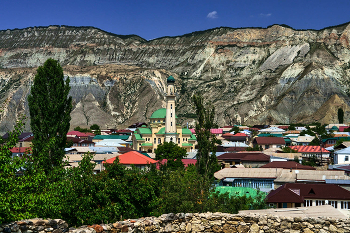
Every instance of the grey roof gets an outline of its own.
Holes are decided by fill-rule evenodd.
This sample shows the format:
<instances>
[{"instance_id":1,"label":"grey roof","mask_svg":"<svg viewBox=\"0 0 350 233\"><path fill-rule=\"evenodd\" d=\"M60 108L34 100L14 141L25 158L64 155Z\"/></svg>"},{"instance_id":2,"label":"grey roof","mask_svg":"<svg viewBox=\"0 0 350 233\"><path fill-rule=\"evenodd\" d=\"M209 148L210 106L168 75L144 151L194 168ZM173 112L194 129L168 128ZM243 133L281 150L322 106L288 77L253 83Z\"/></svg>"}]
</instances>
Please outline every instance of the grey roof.
<instances>
[{"instance_id":1,"label":"grey roof","mask_svg":"<svg viewBox=\"0 0 350 233\"><path fill-rule=\"evenodd\" d=\"M344 213L329 205L323 205L321 206L298 207L296 208L284 208L280 209L280 208L275 209L271 208L272 209L254 210L243 210L239 211L240 216L241 215L247 215L254 216L252 215L259 216L264 216L268 215L269 216L292 217L307 218L311 217L316 219L320 217L327 217L337 219L347 219L347 217Z\"/></svg>"},{"instance_id":2,"label":"grey roof","mask_svg":"<svg viewBox=\"0 0 350 233\"><path fill-rule=\"evenodd\" d=\"M345 148L341 150L336 151L335 154L350 154L350 147L346 147L348 148Z\"/></svg>"},{"instance_id":3,"label":"grey roof","mask_svg":"<svg viewBox=\"0 0 350 233\"><path fill-rule=\"evenodd\" d=\"M283 169L281 168L230 168L225 168L213 174L216 179L231 178L273 178L273 179L279 176Z\"/></svg>"},{"instance_id":4,"label":"grey roof","mask_svg":"<svg viewBox=\"0 0 350 233\"><path fill-rule=\"evenodd\" d=\"M283 182L281 183L300 181L304 180L305 181L314 181L325 182L326 179L331 180L333 179L350 180L350 177L345 175L344 171L330 170L323 171L319 170L294 170L290 171L290 169L274 168L239 168L241 169L233 168L225 168L213 174L216 179L231 178L274 178L276 182Z\"/></svg>"},{"instance_id":5,"label":"grey roof","mask_svg":"<svg viewBox=\"0 0 350 233\"><path fill-rule=\"evenodd\" d=\"M89 147L90 150L96 153L107 153L118 152L118 149L115 147Z\"/></svg>"},{"instance_id":6,"label":"grey roof","mask_svg":"<svg viewBox=\"0 0 350 233\"><path fill-rule=\"evenodd\" d=\"M325 180L327 184L350 184L350 180L336 179L327 179Z\"/></svg>"}]
</instances>

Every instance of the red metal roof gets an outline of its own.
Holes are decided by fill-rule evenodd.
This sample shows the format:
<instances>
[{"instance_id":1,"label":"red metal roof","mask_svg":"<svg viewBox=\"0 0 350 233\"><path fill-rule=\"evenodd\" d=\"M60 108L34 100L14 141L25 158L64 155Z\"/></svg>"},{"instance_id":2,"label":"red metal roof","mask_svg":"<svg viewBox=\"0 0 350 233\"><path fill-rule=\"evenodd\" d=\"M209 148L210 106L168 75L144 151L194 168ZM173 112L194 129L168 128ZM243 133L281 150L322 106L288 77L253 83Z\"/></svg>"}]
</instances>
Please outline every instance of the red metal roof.
<instances>
[{"instance_id":1,"label":"red metal roof","mask_svg":"<svg viewBox=\"0 0 350 233\"><path fill-rule=\"evenodd\" d=\"M278 128L283 129L288 129L290 127L288 126L278 126Z\"/></svg>"},{"instance_id":2,"label":"red metal roof","mask_svg":"<svg viewBox=\"0 0 350 233\"><path fill-rule=\"evenodd\" d=\"M31 142L33 140L34 136L30 136L30 137L19 140L19 142Z\"/></svg>"},{"instance_id":3,"label":"red metal roof","mask_svg":"<svg viewBox=\"0 0 350 233\"><path fill-rule=\"evenodd\" d=\"M248 152L250 153L240 152L238 153L226 153L221 155L216 158L219 160L230 160L249 161L256 161L269 162L270 160L270 156L260 152L254 153Z\"/></svg>"},{"instance_id":4,"label":"red metal roof","mask_svg":"<svg viewBox=\"0 0 350 233\"><path fill-rule=\"evenodd\" d=\"M279 137L257 137L253 140L259 145L285 145L285 142L283 138Z\"/></svg>"},{"instance_id":5,"label":"red metal roof","mask_svg":"<svg viewBox=\"0 0 350 233\"><path fill-rule=\"evenodd\" d=\"M32 150L32 148L30 147L13 147L13 148L9 150L13 153L20 153L31 152Z\"/></svg>"},{"instance_id":6,"label":"red metal roof","mask_svg":"<svg viewBox=\"0 0 350 233\"><path fill-rule=\"evenodd\" d=\"M244 133L237 133L233 135L236 136L242 136L246 137L248 136Z\"/></svg>"},{"instance_id":7,"label":"red metal roof","mask_svg":"<svg viewBox=\"0 0 350 233\"><path fill-rule=\"evenodd\" d=\"M339 132L344 132L344 130L350 127L350 126L339 126Z\"/></svg>"},{"instance_id":8,"label":"red metal roof","mask_svg":"<svg viewBox=\"0 0 350 233\"><path fill-rule=\"evenodd\" d=\"M228 152L230 152L237 151L235 152L240 151L246 151L247 147L228 147L223 149L225 150L223 151Z\"/></svg>"},{"instance_id":9,"label":"red metal roof","mask_svg":"<svg viewBox=\"0 0 350 233\"><path fill-rule=\"evenodd\" d=\"M197 161L197 159L182 159L182 161L185 167L189 166L191 164L195 165ZM164 159L156 161L158 162L157 165L157 169L159 169L159 163L162 164L163 164L167 163L167 159Z\"/></svg>"},{"instance_id":10,"label":"red metal roof","mask_svg":"<svg viewBox=\"0 0 350 233\"><path fill-rule=\"evenodd\" d=\"M68 135L76 135L78 137L85 137L89 136L84 133L77 131L71 131L66 134Z\"/></svg>"},{"instance_id":11,"label":"red metal roof","mask_svg":"<svg viewBox=\"0 0 350 233\"><path fill-rule=\"evenodd\" d=\"M301 164L294 161L273 161L275 162L271 162L265 165L261 166L261 168L277 168L290 169L307 170L315 170L317 169L311 166L306 166Z\"/></svg>"},{"instance_id":12,"label":"red metal roof","mask_svg":"<svg viewBox=\"0 0 350 233\"><path fill-rule=\"evenodd\" d=\"M144 165L156 163L157 161L150 158L136 151L132 151L125 153L118 156L120 164L129 165L133 164L136 165ZM115 157L105 161L105 163L113 163L116 158L117 157Z\"/></svg>"},{"instance_id":13,"label":"red metal roof","mask_svg":"<svg viewBox=\"0 0 350 233\"><path fill-rule=\"evenodd\" d=\"M347 190L337 185L333 184L314 184L292 183L288 183L283 185L277 189L270 192L267 197L265 202L272 203L278 203L289 202L300 203L304 201L304 199L317 199L340 200L350 200L350 191ZM296 198L299 196L301 198Z\"/></svg>"},{"instance_id":14,"label":"red metal roof","mask_svg":"<svg viewBox=\"0 0 350 233\"><path fill-rule=\"evenodd\" d=\"M304 152L315 153L320 153L321 151L321 146L288 146L292 149L295 150L300 153L306 153ZM330 153L329 151L324 148L322 148L322 153Z\"/></svg>"},{"instance_id":15,"label":"red metal roof","mask_svg":"<svg viewBox=\"0 0 350 233\"><path fill-rule=\"evenodd\" d=\"M210 132L213 134L222 134L223 133L223 129L210 129Z\"/></svg>"}]
</instances>

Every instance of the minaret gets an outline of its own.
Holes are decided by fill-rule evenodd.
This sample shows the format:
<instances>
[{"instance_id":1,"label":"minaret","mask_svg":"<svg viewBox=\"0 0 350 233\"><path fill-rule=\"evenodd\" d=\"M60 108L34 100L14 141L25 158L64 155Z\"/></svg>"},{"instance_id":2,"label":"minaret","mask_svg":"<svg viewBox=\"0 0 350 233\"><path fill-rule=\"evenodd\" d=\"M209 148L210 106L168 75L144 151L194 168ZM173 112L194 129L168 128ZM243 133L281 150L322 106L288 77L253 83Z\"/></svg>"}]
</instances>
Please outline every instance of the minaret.
<instances>
[{"instance_id":1,"label":"minaret","mask_svg":"<svg viewBox=\"0 0 350 233\"><path fill-rule=\"evenodd\" d=\"M166 106L166 110L165 131L165 141L168 142L173 141L171 142L177 143L176 119L175 116L175 86L174 88L175 79L171 76L170 75L167 79L167 85Z\"/></svg>"}]
</instances>

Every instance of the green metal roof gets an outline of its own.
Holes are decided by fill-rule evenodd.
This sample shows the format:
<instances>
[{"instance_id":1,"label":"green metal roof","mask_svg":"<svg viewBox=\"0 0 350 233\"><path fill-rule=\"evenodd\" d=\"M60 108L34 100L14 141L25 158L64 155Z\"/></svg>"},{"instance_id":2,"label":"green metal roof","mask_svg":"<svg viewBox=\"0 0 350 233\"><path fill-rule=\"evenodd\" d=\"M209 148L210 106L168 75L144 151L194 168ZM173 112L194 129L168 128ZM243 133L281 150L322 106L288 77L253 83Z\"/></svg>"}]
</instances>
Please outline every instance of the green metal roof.
<instances>
[{"instance_id":1,"label":"green metal roof","mask_svg":"<svg viewBox=\"0 0 350 233\"><path fill-rule=\"evenodd\" d=\"M193 146L193 144L189 143L182 143L183 148L184 147L189 146Z\"/></svg>"},{"instance_id":2,"label":"green metal roof","mask_svg":"<svg viewBox=\"0 0 350 233\"><path fill-rule=\"evenodd\" d=\"M285 142L292 142L291 139L287 138L284 138Z\"/></svg>"},{"instance_id":3,"label":"green metal roof","mask_svg":"<svg viewBox=\"0 0 350 233\"><path fill-rule=\"evenodd\" d=\"M192 134L189 140L195 140L196 141L197 140L195 135Z\"/></svg>"},{"instance_id":4,"label":"green metal roof","mask_svg":"<svg viewBox=\"0 0 350 233\"><path fill-rule=\"evenodd\" d=\"M146 140L142 138L140 134L134 134L137 141L138 140Z\"/></svg>"},{"instance_id":5,"label":"green metal roof","mask_svg":"<svg viewBox=\"0 0 350 233\"><path fill-rule=\"evenodd\" d=\"M160 109L159 109L154 112L153 113L150 118L150 119L155 118L166 118L166 108L162 108ZM177 117L175 113L175 118L177 118Z\"/></svg>"},{"instance_id":6,"label":"green metal roof","mask_svg":"<svg viewBox=\"0 0 350 233\"><path fill-rule=\"evenodd\" d=\"M216 192L217 190L220 194L229 193L229 196L245 196L249 197L256 198L257 194L258 194L258 190L252 188L244 187L240 187L222 186L217 186L215 189ZM266 194L267 193L259 191L262 193L266 196Z\"/></svg>"},{"instance_id":7,"label":"green metal roof","mask_svg":"<svg viewBox=\"0 0 350 233\"><path fill-rule=\"evenodd\" d=\"M340 130L339 129L339 128L335 126L334 126L330 129L334 131Z\"/></svg>"},{"instance_id":8,"label":"green metal roof","mask_svg":"<svg viewBox=\"0 0 350 233\"><path fill-rule=\"evenodd\" d=\"M127 140L129 137L129 135L96 135L93 139L93 140L97 140L112 139L116 139Z\"/></svg>"},{"instance_id":9,"label":"green metal roof","mask_svg":"<svg viewBox=\"0 0 350 233\"><path fill-rule=\"evenodd\" d=\"M165 127L163 127L155 134L165 134Z\"/></svg>"},{"instance_id":10,"label":"green metal roof","mask_svg":"<svg viewBox=\"0 0 350 233\"><path fill-rule=\"evenodd\" d=\"M350 141L350 137L333 137L335 138L330 138L322 139L322 142L326 142L328 140L339 140L343 139L345 141Z\"/></svg>"},{"instance_id":11,"label":"green metal roof","mask_svg":"<svg viewBox=\"0 0 350 233\"><path fill-rule=\"evenodd\" d=\"M147 153L143 152L140 154L142 154L150 158L151 158Z\"/></svg>"},{"instance_id":12,"label":"green metal roof","mask_svg":"<svg viewBox=\"0 0 350 233\"><path fill-rule=\"evenodd\" d=\"M152 133L151 129L147 128L146 128L140 127L142 128L137 128L138 132L142 135L143 134L152 134Z\"/></svg>"},{"instance_id":13,"label":"green metal roof","mask_svg":"<svg viewBox=\"0 0 350 233\"><path fill-rule=\"evenodd\" d=\"M167 79L167 83L174 83L175 81L174 77L173 76L169 76Z\"/></svg>"},{"instance_id":14,"label":"green metal roof","mask_svg":"<svg viewBox=\"0 0 350 233\"><path fill-rule=\"evenodd\" d=\"M142 143L141 146L153 146L153 144L151 143Z\"/></svg>"},{"instance_id":15,"label":"green metal roof","mask_svg":"<svg viewBox=\"0 0 350 233\"><path fill-rule=\"evenodd\" d=\"M182 130L182 134L192 134L192 132L188 129L187 128L183 128Z\"/></svg>"}]
</instances>

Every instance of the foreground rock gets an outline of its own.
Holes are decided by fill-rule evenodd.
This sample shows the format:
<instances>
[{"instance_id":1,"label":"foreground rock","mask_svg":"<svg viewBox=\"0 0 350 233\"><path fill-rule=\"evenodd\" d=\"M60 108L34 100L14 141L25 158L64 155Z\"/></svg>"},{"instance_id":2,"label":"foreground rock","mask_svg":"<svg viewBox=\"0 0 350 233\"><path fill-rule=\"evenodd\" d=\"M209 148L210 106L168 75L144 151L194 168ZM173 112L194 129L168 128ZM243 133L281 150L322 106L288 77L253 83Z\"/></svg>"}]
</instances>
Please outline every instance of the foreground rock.
<instances>
[{"instance_id":1,"label":"foreground rock","mask_svg":"<svg viewBox=\"0 0 350 233\"><path fill-rule=\"evenodd\" d=\"M159 217L149 217L132 220L127 220L118 222L111 224L104 224L88 226L82 226L78 228L68 228L68 226L63 220L42 220L40 219L15 222L10 224L3 224L0 228L0 232L9 233L14 232L21 233L34 233L38 232L42 233L46 232L51 233L71 232L72 233L105 233L128 232L222 232L226 233L233 232L289 232L293 233L302 232L312 233L313 232L350 232L350 220L346 219L322 218L298 217L280 217L269 215L241 215L218 213L184 214L185 213L175 214L165 214Z\"/></svg>"}]
</instances>

